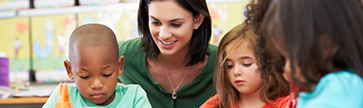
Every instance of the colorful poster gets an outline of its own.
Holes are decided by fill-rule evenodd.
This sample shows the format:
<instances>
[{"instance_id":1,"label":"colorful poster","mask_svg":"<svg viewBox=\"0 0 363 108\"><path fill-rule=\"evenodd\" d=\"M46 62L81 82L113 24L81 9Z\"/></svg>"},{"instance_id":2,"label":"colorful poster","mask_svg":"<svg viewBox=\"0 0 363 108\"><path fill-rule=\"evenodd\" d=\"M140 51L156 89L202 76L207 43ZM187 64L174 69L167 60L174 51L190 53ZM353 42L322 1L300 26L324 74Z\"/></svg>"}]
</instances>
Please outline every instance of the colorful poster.
<instances>
[{"instance_id":1,"label":"colorful poster","mask_svg":"<svg viewBox=\"0 0 363 108\"><path fill-rule=\"evenodd\" d=\"M102 11L98 12L80 13L78 15L78 25L88 24L89 23L98 23L103 24L111 28L115 33L117 37L117 40L120 41L131 39L137 37L138 37L137 24L137 9L129 9L123 8L119 7L121 8L113 9L113 11ZM130 5L128 6L133 5L137 6L137 4L127 4Z\"/></svg>"},{"instance_id":2,"label":"colorful poster","mask_svg":"<svg viewBox=\"0 0 363 108\"><path fill-rule=\"evenodd\" d=\"M76 20L74 14L69 14L67 15L61 15L43 16L39 16L31 17L31 32L32 48L33 68L35 71L36 78L36 82L55 82L69 80L64 67L64 60L68 58L68 44L69 38L76 25Z\"/></svg>"},{"instance_id":3,"label":"colorful poster","mask_svg":"<svg viewBox=\"0 0 363 108\"><path fill-rule=\"evenodd\" d=\"M1 35L0 42L1 43L0 48L0 52L1 52L5 53L5 57L9 58L9 67L10 75L9 73L10 78L10 82L15 82L15 78L16 79L21 83L28 82L29 80L30 58L30 49L29 44L30 46L29 35L29 18L27 17L17 17L15 18L1 19L0 22L0 31Z\"/></svg>"},{"instance_id":4,"label":"colorful poster","mask_svg":"<svg viewBox=\"0 0 363 108\"><path fill-rule=\"evenodd\" d=\"M212 35L211 40L210 42L215 45L218 45L220 40L226 32L227 32L235 26L242 23L245 19L243 13L245 10L245 6L250 2L248 1L242 1L240 2L236 2L218 3L210 4L208 5L211 17L212 17Z\"/></svg>"}]
</instances>

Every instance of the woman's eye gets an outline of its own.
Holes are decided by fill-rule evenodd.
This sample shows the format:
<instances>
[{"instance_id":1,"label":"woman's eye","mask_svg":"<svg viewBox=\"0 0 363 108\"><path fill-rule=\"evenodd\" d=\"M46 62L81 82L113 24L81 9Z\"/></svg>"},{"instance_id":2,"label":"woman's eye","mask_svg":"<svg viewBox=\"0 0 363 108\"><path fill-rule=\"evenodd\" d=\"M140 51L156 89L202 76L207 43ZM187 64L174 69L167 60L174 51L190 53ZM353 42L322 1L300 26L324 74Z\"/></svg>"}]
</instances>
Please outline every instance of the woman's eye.
<instances>
[{"instance_id":1,"label":"woman's eye","mask_svg":"<svg viewBox=\"0 0 363 108\"><path fill-rule=\"evenodd\" d=\"M110 74L103 74L104 77L108 77L112 75L112 73Z\"/></svg>"},{"instance_id":2,"label":"woman's eye","mask_svg":"<svg viewBox=\"0 0 363 108\"><path fill-rule=\"evenodd\" d=\"M170 24L174 27L180 27L182 25L180 24Z\"/></svg>"},{"instance_id":3,"label":"woman's eye","mask_svg":"<svg viewBox=\"0 0 363 108\"><path fill-rule=\"evenodd\" d=\"M154 25L161 25L161 23L159 22L152 21L151 23Z\"/></svg>"},{"instance_id":4,"label":"woman's eye","mask_svg":"<svg viewBox=\"0 0 363 108\"><path fill-rule=\"evenodd\" d=\"M89 78L91 76L79 76L80 78L85 79Z\"/></svg>"}]
</instances>

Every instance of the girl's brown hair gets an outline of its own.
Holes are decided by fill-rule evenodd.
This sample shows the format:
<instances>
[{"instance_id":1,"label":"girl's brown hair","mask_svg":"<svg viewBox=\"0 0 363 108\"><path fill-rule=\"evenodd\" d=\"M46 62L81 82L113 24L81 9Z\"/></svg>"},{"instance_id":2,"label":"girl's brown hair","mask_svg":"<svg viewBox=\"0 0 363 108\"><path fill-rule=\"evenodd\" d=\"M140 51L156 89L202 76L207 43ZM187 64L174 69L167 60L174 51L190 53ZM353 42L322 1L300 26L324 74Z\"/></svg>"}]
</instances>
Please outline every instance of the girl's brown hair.
<instances>
[{"instance_id":1,"label":"girl's brown hair","mask_svg":"<svg viewBox=\"0 0 363 108\"><path fill-rule=\"evenodd\" d=\"M228 54L226 54L226 45L232 45L234 49L246 42L250 47L252 52L257 42L257 36L254 32L252 26L248 26L241 24L239 24L228 32L222 39L220 42L217 54L217 68L215 76L215 84L218 96L219 103L216 107L226 108L230 107L234 107L234 106L238 100L241 100L239 96L239 92L230 84L229 79L225 71L225 67L224 65ZM270 100L274 100L280 97L288 95L289 91L289 85L287 81L286 81L281 73L268 73L267 77L261 76L261 77L264 82L262 89L260 93L260 97L265 103L274 104Z\"/></svg>"}]
</instances>

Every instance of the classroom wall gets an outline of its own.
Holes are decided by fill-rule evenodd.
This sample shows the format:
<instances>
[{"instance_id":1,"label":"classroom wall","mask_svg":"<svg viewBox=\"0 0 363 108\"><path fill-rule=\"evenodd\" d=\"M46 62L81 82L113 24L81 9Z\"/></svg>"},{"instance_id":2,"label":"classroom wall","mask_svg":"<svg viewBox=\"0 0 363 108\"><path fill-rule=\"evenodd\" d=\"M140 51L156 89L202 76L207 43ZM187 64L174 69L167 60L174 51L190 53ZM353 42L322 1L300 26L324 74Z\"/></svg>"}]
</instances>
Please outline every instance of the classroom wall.
<instances>
[{"instance_id":1,"label":"classroom wall","mask_svg":"<svg viewBox=\"0 0 363 108\"><path fill-rule=\"evenodd\" d=\"M137 24L137 13L138 3L121 3L104 6L90 6L74 7L51 9L36 9L32 10L18 11L15 17L0 18L0 51L5 53L6 57L10 58L10 79L12 83L16 79L25 82L29 82L29 69L35 69L36 82L48 82L69 81L66 74L63 64L63 61L68 58L68 40L71 33L77 26L90 23L100 23L109 26L115 33L119 41L130 39L138 37ZM212 0L207 3L212 17L212 34L211 43L217 45L224 34L230 29L244 20L243 14L245 6L249 1L247 0L233 0L228 2L214 1Z\"/></svg>"}]
</instances>

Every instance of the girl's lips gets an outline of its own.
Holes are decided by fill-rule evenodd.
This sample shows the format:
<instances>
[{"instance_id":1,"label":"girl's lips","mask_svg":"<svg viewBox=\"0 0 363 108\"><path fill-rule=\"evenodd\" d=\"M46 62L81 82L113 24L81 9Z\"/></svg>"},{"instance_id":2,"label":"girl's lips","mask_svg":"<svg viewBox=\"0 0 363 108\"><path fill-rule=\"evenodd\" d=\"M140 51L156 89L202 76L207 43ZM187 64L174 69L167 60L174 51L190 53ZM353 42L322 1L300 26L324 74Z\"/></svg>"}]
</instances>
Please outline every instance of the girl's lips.
<instances>
[{"instance_id":1,"label":"girl's lips","mask_svg":"<svg viewBox=\"0 0 363 108\"><path fill-rule=\"evenodd\" d=\"M244 85L246 82L242 80L237 80L235 81L236 85Z\"/></svg>"}]
</instances>

